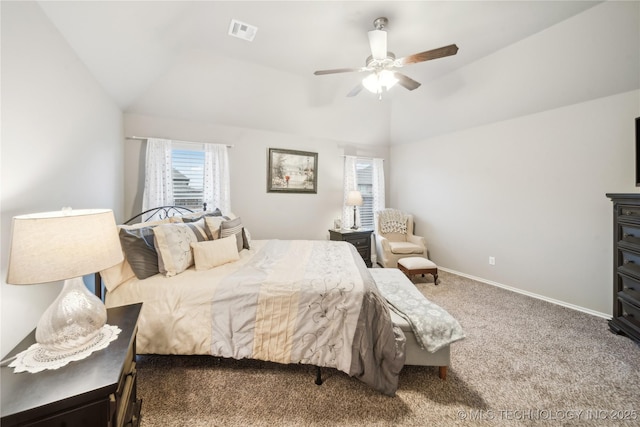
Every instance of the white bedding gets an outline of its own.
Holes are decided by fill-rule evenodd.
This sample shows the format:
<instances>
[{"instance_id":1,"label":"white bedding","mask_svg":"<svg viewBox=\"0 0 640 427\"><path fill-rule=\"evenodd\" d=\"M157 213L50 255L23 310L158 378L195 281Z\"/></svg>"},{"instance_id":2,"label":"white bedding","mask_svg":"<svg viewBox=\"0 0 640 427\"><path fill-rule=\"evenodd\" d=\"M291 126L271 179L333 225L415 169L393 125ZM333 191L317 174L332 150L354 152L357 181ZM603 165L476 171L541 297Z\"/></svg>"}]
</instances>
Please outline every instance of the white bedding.
<instances>
[{"instance_id":1,"label":"white bedding","mask_svg":"<svg viewBox=\"0 0 640 427\"><path fill-rule=\"evenodd\" d=\"M160 273L141 281L134 277L106 294L105 305L111 307L144 302L138 325L137 346L137 354L211 354L211 296L222 279L232 274L244 266L268 241L252 240L251 249L241 251L239 260L233 263L228 263L206 271L197 271L192 267L173 277L168 278ZM159 322L163 324L162 329L152 326Z\"/></svg>"},{"instance_id":2,"label":"white bedding","mask_svg":"<svg viewBox=\"0 0 640 427\"><path fill-rule=\"evenodd\" d=\"M142 302L142 309L138 324L137 353L170 354L208 354L221 357L248 358L284 363L299 363L335 368L359 379L385 394L393 395L397 387L399 373L404 363L404 334L391 321L389 307L379 292L372 277L354 246L345 242L313 241L253 240L250 250L241 250L239 260L207 270L196 271L193 267L170 278L159 274L143 280L131 279L111 290L106 297L106 305L110 307Z\"/></svg>"}]
</instances>

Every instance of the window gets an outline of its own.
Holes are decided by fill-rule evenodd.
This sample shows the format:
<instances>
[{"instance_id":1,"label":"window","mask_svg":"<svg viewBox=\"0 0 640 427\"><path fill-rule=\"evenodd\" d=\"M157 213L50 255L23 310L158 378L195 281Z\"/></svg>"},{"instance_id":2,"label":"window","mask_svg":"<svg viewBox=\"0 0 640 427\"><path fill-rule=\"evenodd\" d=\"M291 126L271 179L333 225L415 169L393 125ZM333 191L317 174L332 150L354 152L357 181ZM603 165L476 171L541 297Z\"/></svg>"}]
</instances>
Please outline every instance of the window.
<instances>
[{"instance_id":1,"label":"window","mask_svg":"<svg viewBox=\"0 0 640 427\"><path fill-rule=\"evenodd\" d=\"M145 181L142 205L143 212L159 206L174 205L180 205L200 210L205 202L211 208L217 208L224 212L230 212L230 184L227 146L220 144L171 141L166 139L148 138L145 163Z\"/></svg>"},{"instance_id":2,"label":"window","mask_svg":"<svg viewBox=\"0 0 640 427\"><path fill-rule=\"evenodd\" d=\"M360 207L360 226L367 229L374 229L374 215L373 178L373 163L372 159L358 158L356 161L356 177L357 189L361 192L363 199L363 206Z\"/></svg>"},{"instance_id":3,"label":"window","mask_svg":"<svg viewBox=\"0 0 640 427\"><path fill-rule=\"evenodd\" d=\"M174 201L176 205L198 210L202 208L204 201L204 167L205 153L201 150L196 150L183 147L172 148L172 174Z\"/></svg>"}]
</instances>

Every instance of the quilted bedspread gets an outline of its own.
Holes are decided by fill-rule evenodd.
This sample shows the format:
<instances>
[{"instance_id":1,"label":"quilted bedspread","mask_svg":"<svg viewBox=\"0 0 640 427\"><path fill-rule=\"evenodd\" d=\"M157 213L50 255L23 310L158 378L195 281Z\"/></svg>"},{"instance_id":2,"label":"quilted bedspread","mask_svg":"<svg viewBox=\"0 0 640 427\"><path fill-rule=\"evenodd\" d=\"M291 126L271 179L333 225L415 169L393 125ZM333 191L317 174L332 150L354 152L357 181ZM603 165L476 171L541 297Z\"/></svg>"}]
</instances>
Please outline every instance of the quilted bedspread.
<instances>
[{"instance_id":1,"label":"quilted bedspread","mask_svg":"<svg viewBox=\"0 0 640 427\"><path fill-rule=\"evenodd\" d=\"M270 240L252 242L252 250L242 252L239 261L205 271L190 270L170 278L158 276L123 284L107 297L107 306L144 302L139 324L138 341L139 353L177 354L208 354L239 359L249 358L282 363L298 363L335 368L361 380L384 394L393 395L397 388L399 375L404 363L404 334L391 323L388 305L379 292L366 266L353 246L345 242L327 241L296 241Z\"/></svg>"}]
</instances>

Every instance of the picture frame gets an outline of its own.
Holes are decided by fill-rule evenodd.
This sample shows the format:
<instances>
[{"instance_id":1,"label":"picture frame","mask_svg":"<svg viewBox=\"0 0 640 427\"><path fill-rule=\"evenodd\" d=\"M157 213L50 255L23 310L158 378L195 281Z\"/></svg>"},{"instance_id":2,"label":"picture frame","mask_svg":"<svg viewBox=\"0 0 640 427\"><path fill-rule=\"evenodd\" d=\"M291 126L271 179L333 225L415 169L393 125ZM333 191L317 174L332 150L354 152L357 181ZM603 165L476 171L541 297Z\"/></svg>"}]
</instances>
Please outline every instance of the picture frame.
<instances>
[{"instance_id":1,"label":"picture frame","mask_svg":"<svg viewBox=\"0 0 640 427\"><path fill-rule=\"evenodd\" d=\"M318 153L294 150L269 148L268 157L267 180L267 193L308 193L317 194L317 177Z\"/></svg>"}]
</instances>

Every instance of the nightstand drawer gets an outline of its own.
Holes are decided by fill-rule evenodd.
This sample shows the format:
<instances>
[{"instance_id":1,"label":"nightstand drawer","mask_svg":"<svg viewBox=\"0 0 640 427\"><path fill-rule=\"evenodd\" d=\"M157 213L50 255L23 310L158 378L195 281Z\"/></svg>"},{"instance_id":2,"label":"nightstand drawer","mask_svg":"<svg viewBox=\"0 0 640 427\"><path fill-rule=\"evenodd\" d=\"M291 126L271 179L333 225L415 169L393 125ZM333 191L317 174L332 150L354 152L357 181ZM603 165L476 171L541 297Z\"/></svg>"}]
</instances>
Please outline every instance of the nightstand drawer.
<instances>
[{"instance_id":1,"label":"nightstand drawer","mask_svg":"<svg viewBox=\"0 0 640 427\"><path fill-rule=\"evenodd\" d=\"M372 264L371 259L371 236L374 230L329 230L330 240L337 241L344 241L353 245L356 249L363 259L367 267L371 267Z\"/></svg>"},{"instance_id":2,"label":"nightstand drawer","mask_svg":"<svg viewBox=\"0 0 640 427\"><path fill-rule=\"evenodd\" d=\"M370 236L353 236L355 237L350 237L346 239L345 240L357 247L358 249L362 248L366 248L370 247Z\"/></svg>"}]
</instances>

